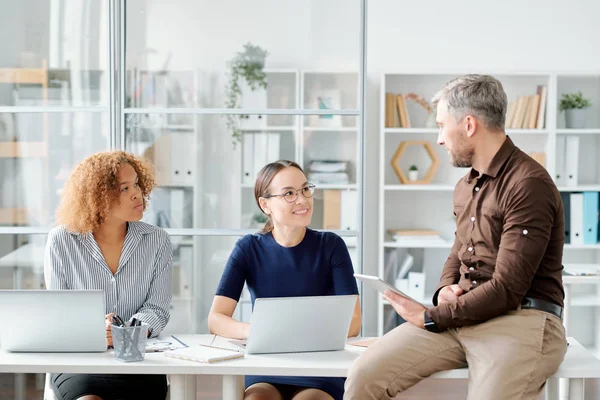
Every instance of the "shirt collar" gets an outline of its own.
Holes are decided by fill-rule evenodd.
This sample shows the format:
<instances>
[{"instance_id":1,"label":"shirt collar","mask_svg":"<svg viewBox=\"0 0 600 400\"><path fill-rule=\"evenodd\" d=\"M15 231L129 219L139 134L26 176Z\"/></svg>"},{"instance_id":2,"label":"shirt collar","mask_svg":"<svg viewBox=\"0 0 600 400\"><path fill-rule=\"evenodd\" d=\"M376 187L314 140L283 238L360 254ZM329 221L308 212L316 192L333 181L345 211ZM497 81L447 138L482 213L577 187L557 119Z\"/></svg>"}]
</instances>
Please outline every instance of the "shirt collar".
<instances>
[{"instance_id":1,"label":"shirt collar","mask_svg":"<svg viewBox=\"0 0 600 400\"><path fill-rule=\"evenodd\" d=\"M516 148L516 147L510 138L507 136L504 142L500 148L494 156L488 166L481 171L481 175L486 175L494 179L499 173L501 169L505 164L508 160ZM473 179L479 175L479 172L472 168L470 172L467 176L467 182L470 183Z\"/></svg>"},{"instance_id":2,"label":"shirt collar","mask_svg":"<svg viewBox=\"0 0 600 400\"><path fill-rule=\"evenodd\" d=\"M149 234L153 232L157 229L155 226L139 221L135 222L128 222L126 237L129 236L135 236ZM91 232L86 233L68 232L77 236L80 240L84 240L93 236Z\"/></svg>"}]
</instances>

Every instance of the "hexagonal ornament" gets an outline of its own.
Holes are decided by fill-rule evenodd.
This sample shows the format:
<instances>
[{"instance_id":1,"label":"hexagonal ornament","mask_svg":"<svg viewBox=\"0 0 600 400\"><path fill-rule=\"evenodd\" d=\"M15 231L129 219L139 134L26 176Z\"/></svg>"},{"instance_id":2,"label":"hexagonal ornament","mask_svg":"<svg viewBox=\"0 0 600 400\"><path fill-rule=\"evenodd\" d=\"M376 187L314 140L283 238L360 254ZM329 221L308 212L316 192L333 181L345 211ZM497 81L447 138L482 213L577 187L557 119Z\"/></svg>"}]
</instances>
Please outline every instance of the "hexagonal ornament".
<instances>
[{"instance_id":1,"label":"hexagonal ornament","mask_svg":"<svg viewBox=\"0 0 600 400\"><path fill-rule=\"evenodd\" d=\"M413 140L409 141L401 141L390 162L392 167L393 168L401 183L406 184L425 184L430 183L437 170L439 163L439 158L432 147L430 142L426 141L416 141ZM401 158L408 146L423 146L431 160L431 164L423 179L414 181L410 181L400 167L399 162Z\"/></svg>"}]
</instances>

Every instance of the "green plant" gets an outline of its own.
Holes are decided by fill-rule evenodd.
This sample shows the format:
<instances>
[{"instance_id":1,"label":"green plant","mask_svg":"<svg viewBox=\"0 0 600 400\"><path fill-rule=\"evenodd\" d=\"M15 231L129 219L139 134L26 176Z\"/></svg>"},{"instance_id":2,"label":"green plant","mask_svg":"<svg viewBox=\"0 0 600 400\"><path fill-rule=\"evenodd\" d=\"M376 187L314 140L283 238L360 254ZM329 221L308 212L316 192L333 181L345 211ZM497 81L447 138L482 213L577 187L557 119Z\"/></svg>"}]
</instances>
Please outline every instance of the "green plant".
<instances>
[{"instance_id":1,"label":"green plant","mask_svg":"<svg viewBox=\"0 0 600 400\"><path fill-rule=\"evenodd\" d=\"M416 165L411 165L409 169L411 171L418 171L418 169Z\"/></svg>"},{"instance_id":2,"label":"green plant","mask_svg":"<svg viewBox=\"0 0 600 400\"><path fill-rule=\"evenodd\" d=\"M266 56L268 52L257 46L246 43L242 52L238 52L234 58L228 62L229 69L228 80L225 92L226 96L225 104L227 108L239 108L241 95L240 80L244 79L247 83L250 89L254 91L260 88L267 89L267 81L265 72L263 70ZM233 139L233 148L242 138L239 126L239 118L244 116L234 115L227 115L227 128L231 130Z\"/></svg>"},{"instance_id":3,"label":"green plant","mask_svg":"<svg viewBox=\"0 0 600 400\"><path fill-rule=\"evenodd\" d=\"M591 106L590 100L583 97L583 96L580 90L579 92L570 94L562 94L562 97L560 101L559 106L560 111L571 109L581 109L586 108Z\"/></svg>"}]
</instances>

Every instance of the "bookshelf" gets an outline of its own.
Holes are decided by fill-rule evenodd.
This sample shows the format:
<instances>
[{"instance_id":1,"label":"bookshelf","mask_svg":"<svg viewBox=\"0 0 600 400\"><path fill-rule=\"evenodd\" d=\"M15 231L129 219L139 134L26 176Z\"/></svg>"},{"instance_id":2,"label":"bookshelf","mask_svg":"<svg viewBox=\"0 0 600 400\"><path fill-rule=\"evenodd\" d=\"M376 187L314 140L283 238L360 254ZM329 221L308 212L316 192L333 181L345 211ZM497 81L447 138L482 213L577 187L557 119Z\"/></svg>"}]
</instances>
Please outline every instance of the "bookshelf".
<instances>
[{"instance_id":1,"label":"bookshelf","mask_svg":"<svg viewBox=\"0 0 600 400\"><path fill-rule=\"evenodd\" d=\"M393 258L404 259L410 254L414 260L411 272L425 273L424 302L428 303L437 286L442 269L453 242L455 225L452 213L453 186L468 170L451 167L445 150L436 144L438 129L428 125L429 116L425 108L410 101L405 102L411 123L409 127L391 126L386 105L386 93L416 93L428 101L446 82L460 74L456 73L434 72L421 74L401 71L381 74L379 129L379 175L378 275L393 285L397 277ZM528 153L543 152L545 156L545 166L554 178L563 196L583 192L600 192L600 131L600 74L548 72L538 73L486 72L501 80L510 102L535 94L540 85L546 88L546 108L542 123L532 127L507 128L506 132L520 149ZM600 280L583 277L566 281L570 317L567 326L568 333L590 348L600 349ZM401 184L389 163L401 141L426 140L431 141L440 160L440 167L429 184ZM571 129L566 127L564 112L560 112L558 105L562 93L571 93L581 91L592 103L583 128ZM566 243L564 249L564 263L600 265L600 242L580 244ZM565 162L560 159L564 151L562 138L577 137L577 182L561 182L557 177L564 168ZM445 242L413 241L408 245L396 242L386 232L391 229L429 229L438 231ZM384 334L400 322L390 304L378 299L378 334ZM428 160L426 153L415 150L401 165L406 172L410 164L418 164L422 174L426 169Z\"/></svg>"},{"instance_id":2,"label":"bookshelf","mask_svg":"<svg viewBox=\"0 0 600 400\"><path fill-rule=\"evenodd\" d=\"M309 181L316 185L311 228L335 230L343 229L356 230L358 226L357 191L357 163L360 158L357 118L352 116L277 116L269 115L261 126L255 125L256 121L250 123L250 128L242 125L241 162L241 228L261 229L264 224L256 218L260 215L254 199L254 183L256 174L263 165L278 159L289 159L298 162L306 172ZM354 71L339 71L283 69L266 69L268 83L266 93L259 95L254 94L250 96L256 103L241 102L244 108L261 109L267 108L308 109L330 108L339 109L357 109L358 99L358 73ZM312 170L323 159L343 162L338 175L328 176ZM251 310L249 294L245 288L234 317L243 321L249 321ZM345 238L351 255L354 259L356 247L354 238ZM260 138L258 147L255 141L260 135L268 138ZM267 152L260 151L266 141ZM324 98L325 104L318 102Z\"/></svg>"},{"instance_id":3,"label":"bookshelf","mask_svg":"<svg viewBox=\"0 0 600 400\"><path fill-rule=\"evenodd\" d=\"M0 142L0 163L12 162L16 164L20 160L24 162L32 162L40 163L36 169L47 173L48 169L48 116L45 112L41 117L42 124L41 135L37 135L35 140L25 140L25 137L19 137L17 132L12 140ZM49 186L48 179L42 179L41 183L45 200L36 203L41 209L33 210L18 204L0 204L0 225L20 226L27 225L33 222L42 225L48 224L49 208L48 196L49 192ZM47 62L43 59L41 68L0 68L0 84L11 84L15 86L15 94L20 85L41 87L41 101L44 106L48 100L48 73ZM24 129L23 125L18 127ZM27 118L32 119L32 115Z\"/></svg>"}]
</instances>

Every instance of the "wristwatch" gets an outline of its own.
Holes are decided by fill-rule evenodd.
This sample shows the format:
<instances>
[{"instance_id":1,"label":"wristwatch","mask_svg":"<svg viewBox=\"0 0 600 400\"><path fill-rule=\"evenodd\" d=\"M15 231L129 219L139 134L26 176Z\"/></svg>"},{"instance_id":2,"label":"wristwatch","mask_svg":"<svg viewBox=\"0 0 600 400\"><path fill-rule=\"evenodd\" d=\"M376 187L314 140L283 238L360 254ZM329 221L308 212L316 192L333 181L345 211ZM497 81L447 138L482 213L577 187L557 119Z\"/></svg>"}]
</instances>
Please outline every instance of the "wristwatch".
<instances>
[{"instance_id":1,"label":"wristwatch","mask_svg":"<svg viewBox=\"0 0 600 400\"><path fill-rule=\"evenodd\" d=\"M425 310L424 312L424 327L427 331L435 333L440 333L440 330L439 330L437 325L429 316Z\"/></svg>"}]
</instances>

